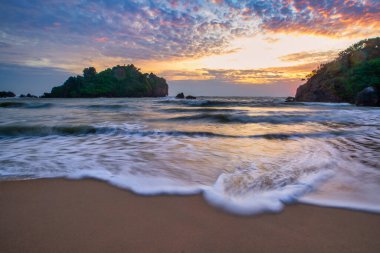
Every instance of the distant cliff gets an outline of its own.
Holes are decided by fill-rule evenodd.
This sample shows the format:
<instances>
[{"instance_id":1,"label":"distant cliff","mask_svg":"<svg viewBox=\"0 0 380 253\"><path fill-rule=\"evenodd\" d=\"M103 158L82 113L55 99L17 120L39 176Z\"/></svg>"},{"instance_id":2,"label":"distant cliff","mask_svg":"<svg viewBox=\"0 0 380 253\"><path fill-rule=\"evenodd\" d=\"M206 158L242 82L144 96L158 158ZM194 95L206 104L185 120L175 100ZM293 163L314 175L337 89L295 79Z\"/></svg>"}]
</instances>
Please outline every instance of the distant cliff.
<instances>
[{"instance_id":1,"label":"distant cliff","mask_svg":"<svg viewBox=\"0 0 380 253\"><path fill-rule=\"evenodd\" d=\"M298 88L296 94L296 101L325 102L344 102L355 103L358 93L368 87L373 87L373 90L379 94L376 95L380 98L380 37L363 40L353 45L347 49L339 53L339 56L334 60L328 63L320 65L318 69L314 70L308 77L307 82ZM380 105L380 100L379 98L377 104Z\"/></svg>"},{"instance_id":2,"label":"distant cliff","mask_svg":"<svg viewBox=\"0 0 380 253\"><path fill-rule=\"evenodd\" d=\"M163 97L168 95L168 85L165 79L159 77L152 73L148 74L139 72L141 71L133 65L121 66L116 66L97 73L95 68L91 67L83 69L83 76L70 77L65 81L63 85L53 88L50 93L45 93L42 97L49 98L79 98L84 97L88 98L97 97Z\"/></svg>"}]
</instances>

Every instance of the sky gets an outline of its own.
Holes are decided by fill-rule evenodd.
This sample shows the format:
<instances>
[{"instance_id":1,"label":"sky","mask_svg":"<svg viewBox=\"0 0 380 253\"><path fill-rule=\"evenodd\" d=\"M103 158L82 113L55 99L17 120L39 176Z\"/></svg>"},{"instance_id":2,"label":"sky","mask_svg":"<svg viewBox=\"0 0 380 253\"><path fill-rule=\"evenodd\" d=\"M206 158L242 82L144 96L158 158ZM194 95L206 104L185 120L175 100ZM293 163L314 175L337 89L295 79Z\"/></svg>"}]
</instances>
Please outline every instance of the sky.
<instances>
[{"instance_id":1,"label":"sky","mask_svg":"<svg viewBox=\"0 0 380 253\"><path fill-rule=\"evenodd\" d=\"M77 0L0 0L0 90L11 90L17 94L28 93L39 95L64 82L69 76L81 74L83 68L93 66L99 71L115 65L133 64L145 72L153 72L165 78L169 85L169 96L180 92L200 96L287 96L294 95L303 78L321 63L334 59L339 51L365 38L380 36L380 0L181 0L154 1L150 0L106 0L101 1Z\"/></svg>"}]
</instances>

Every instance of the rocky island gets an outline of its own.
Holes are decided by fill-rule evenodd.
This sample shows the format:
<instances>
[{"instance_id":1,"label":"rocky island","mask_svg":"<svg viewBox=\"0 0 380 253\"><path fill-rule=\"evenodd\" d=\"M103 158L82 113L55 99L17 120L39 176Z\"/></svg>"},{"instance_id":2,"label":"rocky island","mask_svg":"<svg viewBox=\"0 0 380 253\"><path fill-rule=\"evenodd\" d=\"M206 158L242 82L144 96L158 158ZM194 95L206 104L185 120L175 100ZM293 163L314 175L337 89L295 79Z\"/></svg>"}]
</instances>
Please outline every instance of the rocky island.
<instances>
[{"instance_id":1,"label":"rocky island","mask_svg":"<svg viewBox=\"0 0 380 253\"><path fill-rule=\"evenodd\" d=\"M297 89L295 100L303 102L343 102L354 103L358 105L380 106L380 37L363 40L342 51L336 59L326 64L322 64L308 76L307 82Z\"/></svg>"},{"instance_id":2,"label":"rocky island","mask_svg":"<svg viewBox=\"0 0 380 253\"><path fill-rule=\"evenodd\" d=\"M16 97L14 96L16 96L13 92L9 91L0 91L0 98Z\"/></svg>"},{"instance_id":3,"label":"rocky island","mask_svg":"<svg viewBox=\"0 0 380 253\"><path fill-rule=\"evenodd\" d=\"M137 68L132 64L124 66L116 66L97 73L94 67L85 68L83 71L83 76L70 77L60 86L52 88L51 93L46 93L41 97L48 98L83 98L106 97L163 97L168 95L168 85L165 79L157 76L152 73L149 74L140 72L140 69Z\"/></svg>"}]
</instances>

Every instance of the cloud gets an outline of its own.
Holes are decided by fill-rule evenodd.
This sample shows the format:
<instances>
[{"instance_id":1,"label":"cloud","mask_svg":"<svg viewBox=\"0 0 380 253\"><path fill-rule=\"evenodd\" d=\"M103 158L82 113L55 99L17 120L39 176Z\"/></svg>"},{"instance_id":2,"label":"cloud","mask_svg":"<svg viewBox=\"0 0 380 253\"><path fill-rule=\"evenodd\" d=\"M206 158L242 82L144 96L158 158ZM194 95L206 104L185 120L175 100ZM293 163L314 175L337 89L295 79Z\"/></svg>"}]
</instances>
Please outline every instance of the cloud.
<instances>
[{"instance_id":1,"label":"cloud","mask_svg":"<svg viewBox=\"0 0 380 253\"><path fill-rule=\"evenodd\" d=\"M267 37L263 39L265 40L265 41L269 43L276 43L280 41L280 39L278 38Z\"/></svg>"},{"instance_id":2,"label":"cloud","mask_svg":"<svg viewBox=\"0 0 380 253\"><path fill-rule=\"evenodd\" d=\"M169 95L174 96L179 93L182 92L196 96L226 96L228 93L228 96L250 97L257 96L272 96L279 97L294 96L297 88L301 82L297 80L289 80L267 84L248 85L225 82L218 80L203 80L199 81L191 80L179 80L170 82Z\"/></svg>"},{"instance_id":3,"label":"cloud","mask_svg":"<svg viewBox=\"0 0 380 253\"><path fill-rule=\"evenodd\" d=\"M314 69L320 63L316 62L303 64L294 66L282 67L278 67L255 69L210 69L204 68L190 71L186 70L173 70L160 72L161 75L171 81L199 80L217 80L220 82L224 82L234 84L260 84L277 83L293 81L298 81L302 79Z\"/></svg>"},{"instance_id":4,"label":"cloud","mask_svg":"<svg viewBox=\"0 0 380 253\"><path fill-rule=\"evenodd\" d=\"M286 79L286 73L278 70L256 69L239 70L227 69L202 69L207 72L204 74L213 77L212 79L220 80L228 82L240 83L255 84L260 84L269 83L281 79Z\"/></svg>"},{"instance_id":5,"label":"cloud","mask_svg":"<svg viewBox=\"0 0 380 253\"><path fill-rule=\"evenodd\" d=\"M100 43L104 43L110 40L108 39L110 38L104 37L97 37L96 39L95 37L95 41Z\"/></svg>"},{"instance_id":6,"label":"cloud","mask_svg":"<svg viewBox=\"0 0 380 253\"><path fill-rule=\"evenodd\" d=\"M196 70L165 70L160 72L159 74L163 76L167 79L172 81L177 80L205 80L214 79L214 77L210 75L208 75L208 72L204 70L200 69Z\"/></svg>"},{"instance_id":7,"label":"cloud","mask_svg":"<svg viewBox=\"0 0 380 253\"><path fill-rule=\"evenodd\" d=\"M200 1L191 2L187 1L135 1L131 0L123 1L114 0L110 1L44 1L38 0L33 4L25 0L14 2L0 2L0 8L5 11L1 18L1 31L12 36L34 39L40 44L63 44L96 49L101 54L112 57L116 56L138 59L161 59L173 57L198 57L206 55L228 52L228 44L237 29L249 28L249 25L239 24L232 16L226 19L227 6L222 6ZM204 6L205 10L194 11L195 6ZM92 42L101 42L103 45L97 45Z\"/></svg>"},{"instance_id":8,"label":"cloud","mask_svg":"<svg viewBox=\"0 0 380 253\"><path fill-rule=\"evenodd\" d=\"M365 34L369 36L378 33L380 26L380 21L379 17L380 9L380 2L376 0L363 1L359 0L327 0L323 1L305 0L272 0L266 1L258 0L256 1L247 1L244 5L248 10L247 12L252 16L259 16L262 21L261 26L264 30L279 32L295 32L326 35L335 37L348 36L353 36L359 34Z\"/></svg>"},{"instance_id":9,"label":"cloud","mask_svg":"<svg viewBox=\"0 0 380 253\"><path fill-rule=\"evenodd\" d=\"M169 0L165 1L137 0L100 0L96 1L84 0L53 0L49 1L35 0L19 0L17 1L0 1L1 14L0 19L0 63L24 65L51 66L62 68L72 71L78 71L85 65L95 65L100 68L116 64L151 60L160 61L170 61L231 53L239 49L231 47L231 42L238 38L265 33L267 43L276 43L277 39L271 35L277 32L290 32L312 34L320 34L328 36L362 36L377 33L380 29L380 0L326 0L322 1L296 0L193 0ZM314 60L323 59L323 56L303 56ZM278 73L266 73L274 78ZM259 79L261 74L256 73L254 78Z\"/></svg>"},{"instance_id":10,"label":"cloud","mask_svg":"<svg viewBox=\"0 0 380 253\"><path fill-rule=\"evenodd\" d=\"M337 50L327 50L329 51L317 52L302 52L294 53L286 55L279 57L280 60L286 62L324 62L329 61L333 59L338 56L339 51Z\"/></svg>"},{"instance_id":11,"label":"cloud","mask_svg":"<svg viewBox=\"0 0 380 253\"><path fill-rule=\"evenodd\" d=\"M11 46L9 43L1 42L0 43L0 48L10 48Z\"/></svg>"}]
</instances>

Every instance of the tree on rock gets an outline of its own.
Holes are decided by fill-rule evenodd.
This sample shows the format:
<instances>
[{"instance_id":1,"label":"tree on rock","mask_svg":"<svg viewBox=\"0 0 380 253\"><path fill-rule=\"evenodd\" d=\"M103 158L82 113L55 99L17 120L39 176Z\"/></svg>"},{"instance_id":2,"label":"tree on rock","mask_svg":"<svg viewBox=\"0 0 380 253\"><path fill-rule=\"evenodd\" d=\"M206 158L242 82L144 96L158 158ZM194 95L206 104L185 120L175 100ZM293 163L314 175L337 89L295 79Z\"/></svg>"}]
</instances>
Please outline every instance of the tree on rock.
<instances>
[{"instance_id":1,"label":"tree on rock","mask_svg":"<svg viewBox=\"0 0 380 253\"><path fill-rule=\"evenodd\" d=\"M152 73L149 74L140 72L140 69L131 64L122 66L118 65L97 73L95 67L88 67L83 70L83 76L70 77L60 86L54 87L50 93L45 93L43 97L69 98L90 97L163 97L168 95L168 85L165 79L157 76Z\"/></svg>"},{"instance_id":2,"label":"tree on rock","mask_svg":"<svg viewBox=\"0 0 380 253\"><path fill-rule=\"evenodd\" d=\"M93 67L90 67L83 69L83 77L88 80L96 76L97 73L95 68Z\"/></svg>"}]
</instances>

